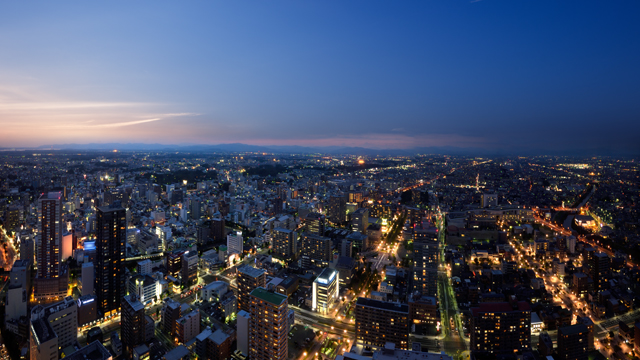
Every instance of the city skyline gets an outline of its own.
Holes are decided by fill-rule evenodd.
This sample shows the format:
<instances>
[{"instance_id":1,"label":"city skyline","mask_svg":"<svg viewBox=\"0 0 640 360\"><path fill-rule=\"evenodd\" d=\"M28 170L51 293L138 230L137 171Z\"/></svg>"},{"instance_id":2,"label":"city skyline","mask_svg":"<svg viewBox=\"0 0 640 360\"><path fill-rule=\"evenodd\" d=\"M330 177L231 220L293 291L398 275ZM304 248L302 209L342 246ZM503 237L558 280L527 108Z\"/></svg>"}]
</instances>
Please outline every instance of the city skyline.
<instances>
[{"instance_id":1,"label":"city skyline","mask_svg":"<svg viewBox=\"0 0 640 360\"><path fill-rule=\"evenodd\" d=\"M559 4L547 1L528 3L484 0L394 4L380 2L320 3L192 3L89 4L76 2L27 4L7 3L0 5L0 45L4 50L0 58L0 147L36 147L45 145L102 143L185 144L211 145L240 143L259 146L354 147L386 149L448 148L500 153L563 152L598 154L639 154L640 146L634 136L640 129L639 72L640 49L637 44L640 26L635 19L639 3L568 2Z\"/></svg>"}]
</instances>

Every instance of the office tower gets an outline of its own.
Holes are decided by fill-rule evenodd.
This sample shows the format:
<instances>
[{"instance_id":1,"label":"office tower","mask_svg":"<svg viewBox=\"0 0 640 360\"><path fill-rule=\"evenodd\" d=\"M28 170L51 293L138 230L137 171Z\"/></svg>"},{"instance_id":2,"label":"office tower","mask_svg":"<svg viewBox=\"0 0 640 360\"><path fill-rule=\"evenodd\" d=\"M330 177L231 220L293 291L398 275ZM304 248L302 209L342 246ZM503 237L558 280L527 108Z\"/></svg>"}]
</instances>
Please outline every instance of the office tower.
<instances>
[{"instance_id":1,"label":"office tower","mask_svg":"<svg viewBox=\"0 0 640 360\"><path fill-rule=\"evenodd\" d=\"M136 295L140 302L144 305L150 304L154 300L159 298L161 294L161 287L158 281L154 278L149 275L139 275L139 274L131 277L128 282L128 293L131 294L136 294Z\"/></svg>"},{"instance_id":2,"label":"office tower","mask_svg":"<svg viewBox=\"0 0 640 360\"><path fill-rule=\"evenodd\" d=\"M10 272L9 286L18 286L28 290L29 292L31 288L30 285L31 273L30 275L31 267L31 262L26 260L16 260Z\"/></svg>"},{"instance_id":3,"label":"office tower","mask_svg":"<svg viewBox=\"0 0 640 360\"><path fill-rule=\"evenodd\" d=\"M21 285L9 285L6 291L5 321L12 320L17 320L24 316L27 316L27 308L28 296L27 289L22 287Z\"/></svg>"},{"instance_id":4,"label":"office tower","mask_svg":"<svg viewBox=\"0 0 640 360\"><path fill-rule=\"evenodd\" d=\"M329 238L307 233L302 233L302 247L301 252L303 256L303 266L308 267L312 266L314 263L318 265L326 264L331 261L331 239Z\"/></svg>"},{"instance_id":5,"label":"office tower","mask_svg":"<svg viewBox=\"0 0 640 360\"><path fill-rule=\"evenodd\" d=\"M202 210L203 203L199 200L195 199L190 200L189 208L190 218L193 219L200 219L202 216L203 211Z\"/></svg>"},{"instance_id":6,"label":"office tower","mask_svg":"<svg viewBox=\"0 0 640 360\"><path fill-rule=\"evenodd\" d=\"M498 195L496 194L483 193L482 196L481 203L481 207L484 208L490 207L494 207L498 205Z\"/></svg>"},{"instance_id":7,"label":"office tower","mask_svg":"<svg viewBox=\"0 0 640 360\"><path fill-rule=\"evenodd\" d=\"M35 258L35 244L33 239L28 236L22 236L22 239L20 239L20 259L29 261L33 265Z\"/></svg>"},{"instance_id":8,"label":"office tower","mask_svg":"<svg viewBox=\"0 0 640 360\"><path fill-rule=\"evenodd\" d=\"M183 251L175 250L174 251L167 253L165 259L166 263L165 265L167 269L167 274L177 279L178 279L180 274L182 270Z\"/></svg>"},{"instance_id":9,"label":"office tower","mask_svg":"<svg viewBox=\"0 0 640 360\"><path fill-rule=\"evenodd\" d=\"M558 329L557 344L557 358L561 360L584 360L588 359L588 354L589 350L588 345L588 339L589 331L586 325L582 324L577 324L575 325L561 327Z\"/></svg>"},{"instance_id":10,"label":"office tower","mask_svg":"<svg viewBox=\"0 0 640 360\"><path fill-rule=\"evenodd\" d=\"M351 214L352 220L352 230L363 233L366 233L367 229L369 225L368 218L369 220L369 210L366 208L360 208Z\"/></svg>"},{"instance_id":11,"label":"office tower","mask_svg":"<svg viewBox=\"0 0 640 360\"><path fill-rule=\"evenodd\" d=\"M335 268L339 273L339 283L341 286L350 285L353 276L355 272L355 261L352 257L340 256Z\"/></svg>"},{"instance_id":12,"label":"office tower","mask_svg":"<svg viewBox=\"0 0 640 360\"><path fill-rule=\"evenodd\" d=\"M343 194L336 195L330 195L327 205L327 210L328 218L332 223L340 224L344 222L346 218L346 200Z\"/></svg>"},{"instance_id":13,"label":"office tower","mask_svg":"<svg viewBox=\"0 0 640 360\"><path fill-rule=\"evenodd\" d=\"M230 255L235 253L236 254L242 254L243 250L243 239L242 232L238 230L235 234L231 234L227 235L227 244L228 254Z\"/></svg>"},{"instance_id":14,"label":"office tower","mask_svg":"<svg viewBox=\"0 0 640 360\"><path fill-rule=\"evenodd\" d=\"M281 228L275 228L271 233L272 242L272 246L274 255L281 257L284 259L295 259L297 252L297 233L292 230Z\"/></svg>"},{"instance_id":15,"label":"office tower","mask_svg":"<svg viewBox=\"0 0 640 360\"><path fill-rule=\"evenodd\" d=\"M210 237L215 241L221 241L225 239L226 238L225 221L226 220L222 219L218 218L219 219L212 219L211 222L210 233Z\"/></svg>"},{"instance_id":16,"label":"office tower","mask_svg":"<svg viewBox=\"0 0 640 360\"><path fill-rule=\"evenodd\" d=\"M249 321L249 352L251 360L285 360L288 356L288 304L286 296L267 290L263 287L259 287L250 292L249 309L250 318Z\"/></svg>"},{"instance_id":17,"label":"office tower","mask_svg":"<svg viewBox=\"0 0 640 360\"><path fill-rule=\"evenodd\" d=\"M80 297L77 301L78 305L78 326L82 326L90 323L98 319L97 304L95 295L85 295Z\"/></svg>"},{"instance_id":18,"label":"office tower","mask_svg":"<svg viewBox=\"0 0 640 360\"><path fill-rule=\"evenodd\" d=\"M74 344L77 340L77 328L78 324L77 315L77 304L74 298L69 296L62 301L44 306L42 305L36 305L31 312L31 322L42 320L48 323L56 335L59 349L63 349Z\"/></svg>"},{"instance_id":19,"label":"office tower","mask_svg":"<svg viewBox=\"0 0 640 360\"><path fill-rule=\"evenodd\" d=\"M5 216L5 228L8 232L13 231L17 228L20 222L20 215L21 211L20 207L16 206L10 206L6 209Z\"/></svg>"},{"instance_id":20,"label":"office tower","mask_svg":"<svg viewBox=\"0 0 640 360\"><path fill-rule=\"evenodd\" d=\"M427 328L432 328L435 332L435 328L440 319L437 313L438 303L436 298L434 297L427 296L417 293L411 295L408 300L410 323L416 325L416 327L422 327L424 331Z\"/></svg>"},{"instance_id":21,"label":"office tower","mask_svg":"<svg viewBox=\"0 0 640 360\"><path fill-rule=\"evenodd\" d=\"M148 259L144 260L137 263L137 270L138 274L143 275L151 275L152 273L152 261Z\"/></svg>"},{"instance_id":22,"label":"office tower","mask_svg":"<svg viewBox=\"0 0 640 360\"><path fill-rule=\"evenodd\" d=\"M398 349L409 349L409 309L407 304L394 303L359 297L356 302L355 315L355 319L356 340L359 345L383 348L387 342L393 342Z\"/></svg>"},{"instance_id":23,"label":"office tower","mask_svg":"<svg viewBox=\"0 0 640 360\"><path fill-rule=\"evenodd\" d=\"M342 239L341 244L341 248L340 255L344 257L352 257L353 253L353 246L352 242L348 239L344 238L346 239Z\"/></svg>"},{"instance_id":24,"label":"office tower","mask_svg":"<svg viewBox=\"0 0 640 360\"><path fill-rule=\"evenodd\" d=\"M87 263L83 263L81 270L81 296L87 295L94 294L95 278L95 270L94 265L91 261Z\"/></svg>"},{"instance_id":25,"label":"office tower","mask_svg":"<svg viewBox=\"0 0 640 360\"><path fill-rule=\"evenodd\" d=\"M37 259L37 277L41 279L57 278L59 276L61 256L61 245L63 229L62 218L62 208L61 193L57 192L50 192L41 196L38 201L38 225L40 245L38 248Z\"/></svg>"},{"instance_id":26,"label":"office tower","mask_svg":"<svg viewBox=\"0 0 640 360\"><path fill-rule=\"evenodd\" d=\"M198 261L199 259L197 251L191 250L192 251L187 251L183 254L182 265L182 283L185 287L198 282L197 271Z\"/></svg>"},{"instance_id":27,"label":"office tower","mask_svg":"<svg viewBox=\"0 0 640 360\"><path fill-rule=\"evenodd\" d=\"M352 252L360 253L366 251L370 247L367 235L360 232L354 232L350 234L345 238L351 243L352 248Z\"/></svg>"},{"instance_id":28,"label":"office tower","mask_svg":"<svg viewBox=\"0 0 640 360\"><path fill-rule=\"evenodd\" d=\"M237 271L237 283L238 311L243 310L249 312L250 294L253 290L259 287L266 287L266 271L262 269L258 269L247 265L241 265Z\"/></svg>"},{"instance_id":29,"label":"office tower","mask_svg":"<svg viewBox=\"0 0 640 360\"><path fill-rule=\"evenodd\" d=\"M124 296L122 303L121 320L121 339L127 353L131 354L133 349L139 345L145 343L146 337L146 321L144 309L144 305L140 302L135 294Z\"/></svg>"},{"instance_id":30,"label":"office tower","mask_svg":"<svg viewBox=\"0 0 640 360\"><path fill-rule=\"evenodd\" d=\"M582 258L583 256L582 263L583 271L587 274L592 276L592 268L591 268L593 261L593 259L596 253L597 252L595 248L591 247L587 247L583 249Z\"/></svg>"},{"instance_id":31,"label":"office tower","mask_svg":"<svg viewBox=\"0 0 640 360\"><path fill-rule=\"evenodd\" d=\"M166 298L164 302L161 313L161 326L162 330L172 338L176 331L176 322L181 316L181 304L178 302L170 298Z\"/></svg>"},{"instance_id":32,"label":"office tower","mask_svg":"<svg viewBox=\"0 0 640 360\"><path fill-rule=\"evenodd\" d=\"M45 317L36 317L31 320L30 333L30 360L57 360L59 347L58 342L58 338L48 321L43 318Z\"/></svg>"},{"instance_id":33,"label":"office tower","mask_svg":"<svg viewBox=\"0 0 640 360\"><path fill-rule=\"evenodd\" d=\"M606 289L609 276L610 268L610 259L608 255L601 252L597 252L592 257L590 266L591 272L591 276L593 280L594 290L597 293Z\"/></svg>"},{"instance_id":34,"label":"office tower","mask_svg":"<svg viewBox=\"0 0 640 360\"><path fill-rule=\"evenodd\" d=\"M101 207L97 209L96 253L95 270L95 289L98 302L98 306L104 316L108 316L120 311L122 298L125 294L125 278L123 261L125 256L126 246L126 210L117 202L107 207Z\"/></svg>"},{"instance_id":35,"label":"office tower","mask_svg":"<svg viewBox=\"0 0 640 360\"><path fill-rule=\"evenodd\" d=\"M588 348L589 350L593 350L595 349L594 336L594 329L595 325L593 321L588 317L586 316L582 317L578 316L577 319L577 324L583 324L588 327L586 328L589 330L588 341Z\"/></svg>"},{"instance_id":36,"label":"office tower","mask_svg":"<svg viewBox=\"0 0 640 360\"><path fill-rule=\"evenodd\" d=\"M305 219L306 232L313 234L319 235L320 236L324 236L325 230L325 216L321 214L313 212L315 213L308 213Z\"/></svg>"},{"instance_id":37,"label":"office tower","mask_svg":"<svg viewBox=\"0 0 640 360\"><path fill-rule=\"evenodd\" d=\"M243 310L239 310L237 314L237 349L245 356L249 356L249 326L250 316L249 312Z\"/></svg>"},{"instance_id":38,"label":"office tower","mask_svg":"<svg viewBox=\"0 0 640 360\"><path fill-rule=\"evenodd\" d=\"M414 229L413 247L414 255L414 267L413 275L414 291L418 291L423 295L431 296L433 297L437 296L437 274L439 246L438 235L438 230L434 227L430 227L424 224Z\"/></svg>"},{"instance_id":39,"label":"office tower","mask_svg":"<svg viewBox=\"0 0 640 360\"><path fill-rule=\"evenodd\" d=\"M197 336L200 332L200 313L197 309L179 318L176 322L176 337L179 343L185 344L190 341Z\"/></svg>"},{"instance_id":40,"label":"office tower","mask_svg":"<svg viewBox=\"0 0 640 360\"><path fill-rule=\"evenodd\" d=\"M337 271L326 267L314 281L312 289L312 310L324 314L328 314L333 307L339 294L339 275Z\"/></svg>"},{"instance_id":41,"label":"office tower","mask_svg":"<svg viewBox=\"0 0 640 360\"><path fill-rule=\"evenodd\" d=\"M480 303L478 307L471 308L472 315L470 329L471 345L470 350L474 353L480 354L489 353L493 354L512 353L515 351L526 351L530 350L531 338L531 309L529 303L522 301L513 301L509 302Z\"/></svg>"}]
</instances>

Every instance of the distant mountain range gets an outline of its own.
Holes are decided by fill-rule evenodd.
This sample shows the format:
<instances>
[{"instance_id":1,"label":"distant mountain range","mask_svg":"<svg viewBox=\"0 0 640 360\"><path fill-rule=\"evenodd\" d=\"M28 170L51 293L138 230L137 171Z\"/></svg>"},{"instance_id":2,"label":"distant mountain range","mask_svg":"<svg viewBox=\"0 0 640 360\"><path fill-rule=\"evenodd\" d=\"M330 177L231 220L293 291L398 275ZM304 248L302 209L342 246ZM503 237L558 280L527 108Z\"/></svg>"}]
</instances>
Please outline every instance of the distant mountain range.
<instances>
[{"instance_id":1,"label":"distant mountain range","mask_svg":"<svg viewBox=\"0 0 640 360\"><path fill-rule=\"evenodd\" d=\"M313 154L383 156L409 156L419 154L438 154L476 156L502 156L519 155L523 156L548 155L581 156L613 155L634 156L638 154L625 154L615 153L604 149L587 151L583 149L573 149L569 151L555 151L532 149L524 151L520 150L451 147L419 147L407 149L374 149L359 147L342 147L336 146L316 147L270 145L254 145L235 143L211 145L197 144L168 144L120 143L89 143L87 144L65 144L45 145L37 147L7 148L0 148L5 151L16 150L63 150L86 151L170 151L216 153L261 152L284 154Z\"/></svg>"}]
</instances>

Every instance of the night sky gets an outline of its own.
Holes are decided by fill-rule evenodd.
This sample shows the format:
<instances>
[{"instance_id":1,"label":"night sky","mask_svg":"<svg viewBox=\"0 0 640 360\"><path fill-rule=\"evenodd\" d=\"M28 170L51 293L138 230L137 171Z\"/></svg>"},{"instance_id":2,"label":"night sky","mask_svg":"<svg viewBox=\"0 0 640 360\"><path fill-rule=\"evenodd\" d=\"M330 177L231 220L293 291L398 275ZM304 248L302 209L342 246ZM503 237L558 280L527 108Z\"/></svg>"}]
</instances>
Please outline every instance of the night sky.
<instances>
[{"instance_id":1,"label":"night sky","mask_svg":"<svg viewBox=\"0 0 640 360\"><path fill-rule=\"evenodd\" d=\"M457 147L519 152L535 151L611 152L640 154L640 1L490 1L298 1L43 1L39 2L5 1L0 4L0 147L17 147L67 143L126 142L174 144L201 144L240 143L263 145L356 146L372 148Z\"/></svg>"}]
</instances>

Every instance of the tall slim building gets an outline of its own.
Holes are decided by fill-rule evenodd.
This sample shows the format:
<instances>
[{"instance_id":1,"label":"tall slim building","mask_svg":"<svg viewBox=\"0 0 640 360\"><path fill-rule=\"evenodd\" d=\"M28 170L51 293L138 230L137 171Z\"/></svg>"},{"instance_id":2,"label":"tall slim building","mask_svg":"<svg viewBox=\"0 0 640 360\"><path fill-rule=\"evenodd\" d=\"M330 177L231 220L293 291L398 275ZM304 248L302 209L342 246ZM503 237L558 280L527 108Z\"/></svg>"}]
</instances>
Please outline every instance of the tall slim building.
<instances>
[{"instance_id":1,"label":"tall slim building","mask_svg":"<svg viewBox=\"0 0 640 360\"><path fill-rule=\"evenodd\" d=\"M199 257L197 251L187 251L183 254L182 265L182 284L186 286L197 283L198 279L197 274L197 269Z\"/></svg>"},{"instance_id":2,"label":"tall slim building","mask_svg":"<svg viewBox=\"0 0 640 360\"><path fill-rule=\"evenodd\" d=\"M371 346L379 348L383 348L388 341L394 343L397 349L409 349L409 309L407 304L393 303L360 297L356 302L355 315L355 319L356 340L359 345Z\"/></svg>"},{"instance_id":3,"label":"tall slim building","mask_svg":"<svg viewBox=\"0 0 640 360\"><path fill-rule=\"evenodd\" d=\"M591 272L591 276L593 280L594 290L597 293L606 289L609 276L610 268L610 259L608 255L602 252L598 252L593 255L590 266Z\"/></svg>"},{"instance_id":4,"label":"tall slim building","mask_svg":"<svg viewBox=\"0 0 640 360\"><path fill-rule=\"evenodd\" d=\"M325 228L325 216L318 213L313 212L308 214L305 218L306 231L312 234L315 234L320 236L324 236Z\"/></svg>"},{"instance_id":5,"label":"tall slim building","mask_svg":"<svg viewBox=\"0 0 640 360\"><path fill-rule=\"evenodd\" d=\"M57 278L60 272L61 252L61 246L63 229L62 218L62 194L59 192L50 192L41 196L38 201L38 224L40 245L37 252L37 277L43 279Z\"/></svg>"},{"instance_id":6,"label":"tall slim building","mask_svg":"<svg viewBox=\"0 0 640 360\"><path fill-rule=\"evenodd\" d=\"M107 207L101 207L97 209L97 213L95 277L95 290L98 301L98 306L104 316L107 316L120 311L122 299L125 294L125 278L123 262L125 257L126 245L126 210L117 202Z\"/></svg>"},{"instance_id":7,"label":"tall slim building","mask_svg":"<svg viewBox=\"0 0 640 360\"><path fill-rule=\"evenodd\" d=\"M131 354L135 347L144 343L146 339L146 321L144 309L144 305L140 302L135 294L133 295L124 296L122 303L121 322L121 340L127 352Z\"/></svg>"},{"instance_id":8,"label":"tall slim building","mask_svg":"<svg viewBox=\"0 0 640 360\"><path fill-rule=\"evenodd\" d=\"M288 337L289 325L287 296L267 290L263 287L255 288L250 294L249 311L250 316L249 321L249 351L251 360L285 360L288 356Z\"/></svg>"},{"instance_id":9,"label":"tall slim building","mask_svg":"<svg viewBox=\"0 0 640 360\"><path fill-rule=\"evenodd\" d=\"M258 269L247 265L243 265L237 269L237 283L238 311L243 310L249 312L250 306L250 293L255 289L259 287L266 287L266 271L262 269Z\"/></svg>"},{"instance_id":10,"label":"tall slim building","mask_svg":"<svg viewBox=\"0 0 640 360\"><path fill-rule=\"evenodd\" d=\"M369 225L368 218L369 220L369 209L365 208L359 208L351 215L352 219L352 229L357 232L366 233L367 229Z\"/></svg>"},{"instance_id":11,"label":"tall slim building","mask_svg":"<svg viewBox=\"0 0 640 360\"><path fill-rule=\"evenodd\" d=\"M557 346L557 358L563 360L584 360L588 359L589 345L588 346L589 330L587 326L583 324L574 325L562 327L558 329Z\"/></svg>"},{"instance_id":12,"label":"tall slim building","mask_svg":"<svg viewBox=\"0 0 640 360\"><path fill-rule=\"evenodd\" d=\"M243 250L243 239L242 232L238 230L235 234L231 234L227 235L227 243L228 253L231 254L242 254Z\"/></svg>"},{"instance_id":13,"label":"tall slim building","mask_svg":"<svg viewBox=\"0 0 640 360\"><path fill-rule=\"evenodd\" d=\"M319 276L315 280L313 283L312 296L312 310L324 314L328 314L333 308L339 293L339 273L335 269L325 268Z\"/></svg>"},{"instance_id":14,"label":"tall slim building","mask_svg":"<svg viewBox=\"0 0 640 360\"><path fill-rule=\"evenodd\" d=\"M281 257L285 259L295 259L297 252L297 233L292 230L281 228L275 228L272 232L272 242L274 254Z\"/></svg>"},{"instance_id":15,"label":"tall slim building","mask_svg":"<svg viewBox=\"0 0 640 360\"><path fill-rule=\"evenodd\" d=\"M413 277L414 291L420 292L420 294L433 297L437 296L437 274L439 246L438 237L438 230L434 227L430 227L425 224L414 229L413 243L414 255L414 266Z\"/></svg>"},{"instance_id":16,"label":"tall slim building","mask_svg":"<svg viewBox=\"0 0 640 360\"><path fill-rule=\"evenodd\" d=\"M327 263L331 261L331 239L326 237L315 235L316 234L303 233L302 247L301 252L303 256L309 263L303 265L308 267L313 263Z\"/></svg>"},{"instance_id":17,"label":"tall slim building","mask_svg":"<svg viewBox=\"0 0 640 360\"><path fill-rule=\"evenodd\" d=\"M471 308L472 315L470 333L471 341L470 348L473 353L480 354L497 354L512 353L516 351L525 351L530 350L531 342L531 308L528 302L520 301L513 301L511 302L480 303L478 307Z\"/></svg>"}]
</instances>

